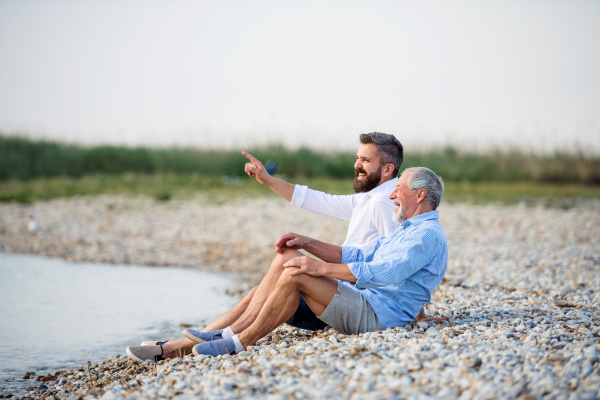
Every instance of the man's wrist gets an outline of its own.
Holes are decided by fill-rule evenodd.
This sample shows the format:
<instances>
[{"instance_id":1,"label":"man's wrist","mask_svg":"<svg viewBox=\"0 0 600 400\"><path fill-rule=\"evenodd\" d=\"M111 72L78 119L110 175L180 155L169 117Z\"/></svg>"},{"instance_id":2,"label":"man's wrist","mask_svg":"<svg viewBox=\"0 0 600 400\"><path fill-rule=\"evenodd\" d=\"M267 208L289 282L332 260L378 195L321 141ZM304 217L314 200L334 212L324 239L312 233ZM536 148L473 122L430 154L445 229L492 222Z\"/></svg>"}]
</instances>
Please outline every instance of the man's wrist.
<instances>
[{"instance_id":1,"label":"man's wrist","mask_svg":"<svg viewBox=\"0 0 600 400\"><path fill-rule=\"evenodd\" d=\"M272 189L275 183L275 180L278 178L274 178L272 175L268 174L267 173L267 177L265 180L265 185Z\"/></svg>"},{"instance_id":2,"label":"man's wrist","mask_svg":"<svg viewBox=\"0 0 600 400\"><path fill-rule=\"evenodd\" d=\"M312 243L312 238L305 236L306 240L302 247L302 249L308 251L310 254L310 250Z\"/></svg>"},{"instance_id":3,"label":"man's wrist","mask_svg":"<svg viewBox=\"0 0 600 400\"><path fill-rule=\"evenodd\" d=\"M328 268L328 263L323 262L319 262L319 263L317 266L317 271L319 276L327 276Z\"/></svg>"}]
</instances>

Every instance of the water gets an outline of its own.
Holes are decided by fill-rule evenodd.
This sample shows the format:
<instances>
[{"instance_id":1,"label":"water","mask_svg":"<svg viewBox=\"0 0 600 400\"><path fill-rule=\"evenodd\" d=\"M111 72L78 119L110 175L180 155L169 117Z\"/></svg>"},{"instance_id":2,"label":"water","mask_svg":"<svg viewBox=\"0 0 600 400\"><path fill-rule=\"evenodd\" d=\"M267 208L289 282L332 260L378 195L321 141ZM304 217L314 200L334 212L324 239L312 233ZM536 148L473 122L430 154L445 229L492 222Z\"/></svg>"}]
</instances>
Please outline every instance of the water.
<instances>
[{"instance_id":1,"label":"water","mask_svg":"<svg viewBox=\"0 0 600 400\"><path fill-rule=\"evenodd\" d=\"M141 341L179 337L181 332L180 323L199 325L222 314L235 304L236 299L224 294L224 290L234 282L226 276L176 268L111 265L107 264L73 263L61 260L0 252L0 389L0 393L17 390L30 381L21 379L24 371L35 371L38 375L83 365L88 360L93 362L125 353L125 348L130 345L139 345Z\"/></svg>"}]
</instances>

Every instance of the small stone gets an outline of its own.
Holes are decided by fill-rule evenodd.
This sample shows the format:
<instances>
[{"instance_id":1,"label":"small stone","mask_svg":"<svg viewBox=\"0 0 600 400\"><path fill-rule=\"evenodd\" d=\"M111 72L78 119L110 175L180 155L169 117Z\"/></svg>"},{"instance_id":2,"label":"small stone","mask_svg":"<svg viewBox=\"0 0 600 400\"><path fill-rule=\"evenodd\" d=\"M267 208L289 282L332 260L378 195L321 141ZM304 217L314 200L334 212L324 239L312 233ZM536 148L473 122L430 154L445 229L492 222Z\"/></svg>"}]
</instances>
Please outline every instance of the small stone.
<instances>
[{"instance_id":1,"label":"small stone","mask_svg":"<svg viewBox=\"0 0 600 400\"><path fill-rule=\"evenodd\" d=\"M242 365L243 366L238 367L237 372L245 374L247 374L251 373L251 369L246 366Z\"/></svg>"},{"instance_id":2,"label":"small stone","mask_svg":"<svg viewBox=\"0 0 600 400\"><path fill-rule=\"evenodd\" d=\"M557 353L552 353L554 354L550 354L549 359L553 361L564 362L568 361L570 357L566 357L565 355Z\"/></svg>"},{"instance_id":3,"label":"small stone","mask_svg":"<svg viewBox=\"0 0 600 400\"><path fill-rule=\"evenodd\" d=\"M429 324L427 322L421 321L417 323L417 326L421 329L426 330L429 326Z\"/></svg>"},{"instance_id":4,"label":"small stone","mask_svg":"<svg viewBox=\"0 0 600 400\"><path fill-rule=\"evenodd\" d=\"M43 382L45 382L52 381L56 379L55 377L49 374L47 376L43 377L42 376L39 380Z\"/></svg>"},{"instance_id":5,"label":"small stone","mask_svg":"<svg viewBox=\"0 0 600 400\"><path fill-rule=\"evenodd\" d=\"M412 372L415 371L422 369L422 364L418 361L410 361L407 366L408 370Z\"/></svg>"}]
</instances>

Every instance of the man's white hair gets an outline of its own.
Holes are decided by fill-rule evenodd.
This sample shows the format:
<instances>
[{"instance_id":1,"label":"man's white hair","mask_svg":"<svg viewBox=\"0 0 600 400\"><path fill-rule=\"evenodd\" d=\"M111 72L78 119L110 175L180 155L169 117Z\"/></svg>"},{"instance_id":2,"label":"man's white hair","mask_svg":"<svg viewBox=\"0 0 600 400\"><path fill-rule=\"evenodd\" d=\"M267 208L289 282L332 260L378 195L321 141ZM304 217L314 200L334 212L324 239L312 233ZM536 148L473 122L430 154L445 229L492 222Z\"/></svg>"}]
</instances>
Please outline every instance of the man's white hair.
<instances>
[{"instance_id":1,"label":"man's white hair","mask_svg":"<svg viewBox=\"0 0 600 400\"><path fill-rule=\"evenodd\" d=\"M439 205L444 189L444 183L441 177L440 177L431 170L425 167L412 167L404 170L401 175L408 174L407 185L410 191L413 192L420 189L426 189L427 193L425 198L434 211Z\"/></svg>"}]
</instances>

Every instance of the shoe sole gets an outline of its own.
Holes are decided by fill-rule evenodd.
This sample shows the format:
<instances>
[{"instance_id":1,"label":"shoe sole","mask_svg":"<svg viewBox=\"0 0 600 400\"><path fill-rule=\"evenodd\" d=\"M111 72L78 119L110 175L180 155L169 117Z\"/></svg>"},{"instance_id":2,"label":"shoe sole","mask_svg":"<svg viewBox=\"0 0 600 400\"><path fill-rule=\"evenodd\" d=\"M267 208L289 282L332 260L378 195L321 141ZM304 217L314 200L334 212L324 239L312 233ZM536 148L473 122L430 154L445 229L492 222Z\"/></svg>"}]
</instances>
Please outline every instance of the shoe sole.
<instances>
[{"instance_id":1,"label":"shoe sole","mask_svg":"<svg viewBox=\"0 0 600 400\"><path fill-rule=\"evenodd\" d=\"M145 361L146 360L142 360L137 357L127 348L126 350L126 354L132 359L138 362L139 363L144 363Z\"/></svg>"},{"instance_id":2,"label":"shoe sole","mask_svg":"<svg viewBox=\"0 0 600 400\"><path fill-rule=\"evenodd\" d=\"M184 330L183 333L184 336L189 339L193 341L197 344L199 344L205 342L205 340L203 340L191 334Z\"/></svg>"},{"instance_id":3,"label":"shoe sole","mask_svg":"<svg viewBox=\"0 0 600 400\"><path fill-rule=\"evenodd\" d=\"M195 345L192 349L192 352L194 356L196 356L201 355L197 352L196 347Z\"/></svg>"}]
</instances>

